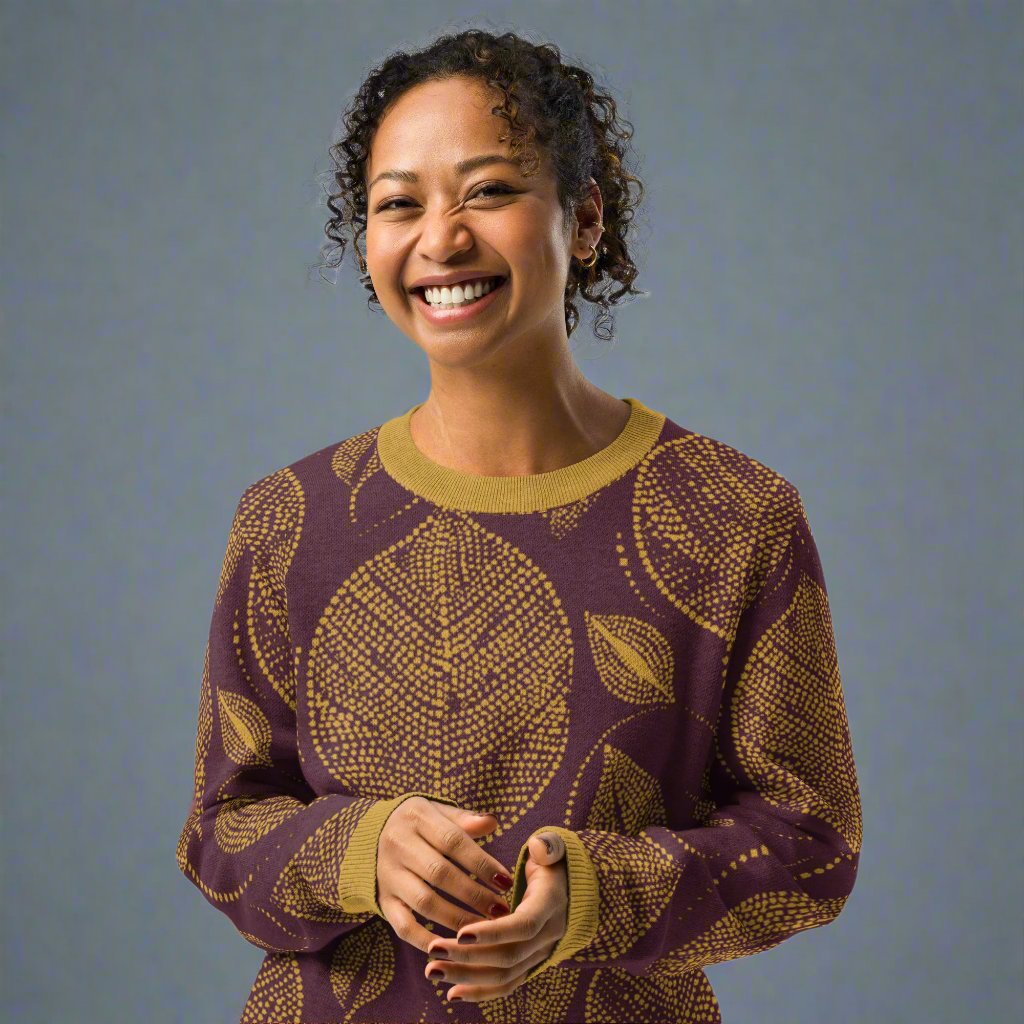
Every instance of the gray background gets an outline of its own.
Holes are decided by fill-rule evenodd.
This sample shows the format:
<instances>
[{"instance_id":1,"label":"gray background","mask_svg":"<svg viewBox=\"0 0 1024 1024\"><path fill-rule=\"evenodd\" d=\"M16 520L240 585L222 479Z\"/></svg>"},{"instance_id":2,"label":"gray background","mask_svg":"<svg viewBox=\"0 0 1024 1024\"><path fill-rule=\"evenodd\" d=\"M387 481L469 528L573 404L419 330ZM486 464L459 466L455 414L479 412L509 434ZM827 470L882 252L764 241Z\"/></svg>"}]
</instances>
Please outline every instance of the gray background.
<instances>
[{"instance_id":1,"label":"gray background","mask_svg":"<svg viewBox=\"0 0 1024 1024\"><path fill-rule=\"evenodd\" d=\"M304 454L382 422L427 396L426 357L381 314L370 314L350 256L335 287L312 274L326 213L317 196L336 119L369 68L394 49L421 47L438 31L478 25L551 41L610 86L635 128L648 197L636 244L647 296L619 309L615 347L595 340L586 317L571 340L585 374L609 392L633 396L775 468L800 488L824 565L863 799L865 834L858 883L840 919L761 954L709 968L727 1022L1006 1021L1022 1009L1020 651L1022 536L1022 4L857 2L520 3L479 18L472 4L6 2L3 6L3 381L4 415L3 815L4 1003L18 1022L236 1022L261 957L176 869L175 844L188 810L203 648L231 514L244 486Z\"/></svg>"}]
</instances>

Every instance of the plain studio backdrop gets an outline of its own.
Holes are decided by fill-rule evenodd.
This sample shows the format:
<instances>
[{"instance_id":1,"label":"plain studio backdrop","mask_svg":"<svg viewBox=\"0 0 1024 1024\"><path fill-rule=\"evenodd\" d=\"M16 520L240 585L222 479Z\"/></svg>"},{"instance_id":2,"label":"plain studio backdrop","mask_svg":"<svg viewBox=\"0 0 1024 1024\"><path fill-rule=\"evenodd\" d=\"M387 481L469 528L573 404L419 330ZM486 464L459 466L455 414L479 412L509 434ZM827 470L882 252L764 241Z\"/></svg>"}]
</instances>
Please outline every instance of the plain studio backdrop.
<instances>
[{"instance_id":1,"label":"plain studio backdrop","mask_svg":"<svg viewBox=\"0 0 1024 1024\"><path fill-rule=\"evenodd\" d=\"M586 375L608 392L637 396L684 426L733 445L789 478L801 491L823 562L863 801L864 837L857 885L839 919L760 954L708 968L727 1023L1011 1021L1022 1012L1021 787L1022 347L1022 4L859 0L690 0L684 3L527 2L487 10L456 3L209 2L6 2L3 6L3 540L3 990L10 1021L235 1023L262 958L177 870L174 848L189 807L203 650L231 515L244 486L310 452L380 423L427 396L426 357L367 301L349 253L335 284L313 275L327 212L319 190L338 116L369 68L394 49L424 46L436 33L476 26L552 42L614 92L633 125L647 195L635 240L645 296L616 308L616 344L597 341L587 312L570 342Z\"/></svg>"}]
</instances>

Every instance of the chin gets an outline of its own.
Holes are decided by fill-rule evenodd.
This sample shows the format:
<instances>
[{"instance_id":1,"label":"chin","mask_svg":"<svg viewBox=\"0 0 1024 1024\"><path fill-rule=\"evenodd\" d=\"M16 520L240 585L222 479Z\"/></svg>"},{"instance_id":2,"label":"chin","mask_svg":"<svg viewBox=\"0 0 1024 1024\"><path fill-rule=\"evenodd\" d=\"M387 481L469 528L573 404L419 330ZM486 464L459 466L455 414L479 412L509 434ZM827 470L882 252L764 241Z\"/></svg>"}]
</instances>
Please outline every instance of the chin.
<instances>
[{"instance_id":1,"label":"chin","mask_svg":"<svg viewBox=\"0 0 1024 1024\"><path fill-rule=\"evenodd\" d=\"M439 338L422 339L418 337L414 339L432 363L450 369L468 369L482 364L494 358L504 345L500 339L457 338L453 336L450 340Z\"/></svg>"}]
</instances>

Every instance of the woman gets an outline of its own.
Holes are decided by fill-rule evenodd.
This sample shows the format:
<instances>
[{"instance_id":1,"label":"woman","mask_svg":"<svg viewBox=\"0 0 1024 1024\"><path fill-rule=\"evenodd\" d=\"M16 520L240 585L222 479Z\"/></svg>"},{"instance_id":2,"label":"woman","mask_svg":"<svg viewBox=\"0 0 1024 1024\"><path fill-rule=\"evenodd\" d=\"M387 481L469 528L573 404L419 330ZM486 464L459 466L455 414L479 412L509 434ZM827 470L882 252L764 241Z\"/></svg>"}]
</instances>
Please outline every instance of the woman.
<instances>
[{"instance_id":1,"label":"woman","mask_svg":"<svg viewBox=\"0 0 1024 1024\"><path fill-rule=\"evenodd\" d=\"M326 235L342 250L350 232L373 298L429 360L430 395L403 414L305 457L247 487L235 511L212 619L200 700L193 806L178 843L179 867L265 956L242 1021L720 1021L704 966L758 952L837 917L854 884L862 834L859 795L822 569L797 488L752 457L680 425L634 398L620 399L587 382L569 352L577 292L604 307L634 289L627 234L633 207L614 102L551 47L471 30L388 60L366 80L347 116Z\"/></svg>"}]
</instances>

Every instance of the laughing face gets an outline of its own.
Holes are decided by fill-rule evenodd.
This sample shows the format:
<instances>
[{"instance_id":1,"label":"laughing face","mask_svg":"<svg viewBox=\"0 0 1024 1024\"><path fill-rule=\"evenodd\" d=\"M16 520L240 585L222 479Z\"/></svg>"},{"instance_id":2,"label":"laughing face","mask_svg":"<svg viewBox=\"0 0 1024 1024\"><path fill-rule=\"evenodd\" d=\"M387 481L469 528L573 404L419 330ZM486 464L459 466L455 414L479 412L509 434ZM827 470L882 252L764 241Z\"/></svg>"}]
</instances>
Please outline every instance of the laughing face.
<instances>
[{"instance_id":1,"label":"laughing face","mask_svg":"<svg viewBox=\"0 0 1024 1024\"><path fill-rule=\"evenodd\" d=\"M580 232L601 222L600 193L592 182L592 195L566 229L549 158L540 146L541 165L533 177L525 177L500 136L509 124L489 111L500 102L501 95L475 79L461 77L416 85L396 100L378 126L367 162L368 203L365 241L368 272L386 315L438 365L454 368L528 358L541 347L565 343L564 291L572 256L586 258L600 231L590 231L585 241Z\"/></svg>"}]
</instances>

